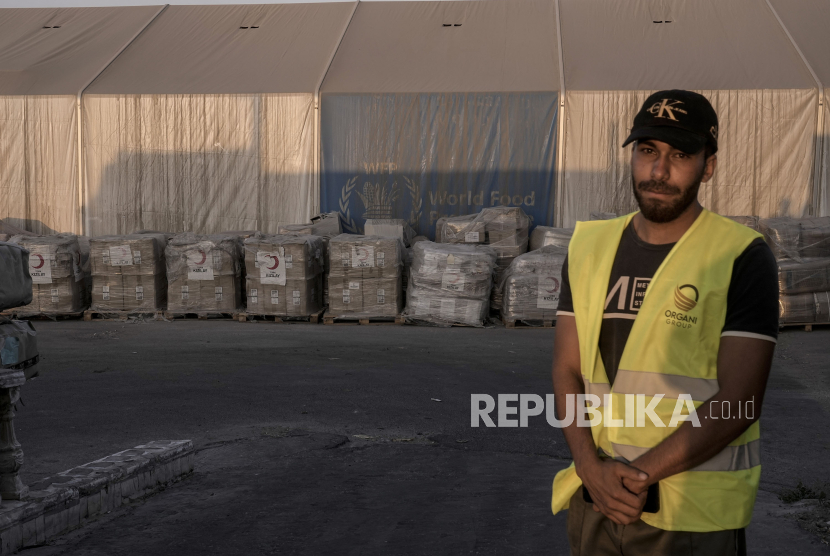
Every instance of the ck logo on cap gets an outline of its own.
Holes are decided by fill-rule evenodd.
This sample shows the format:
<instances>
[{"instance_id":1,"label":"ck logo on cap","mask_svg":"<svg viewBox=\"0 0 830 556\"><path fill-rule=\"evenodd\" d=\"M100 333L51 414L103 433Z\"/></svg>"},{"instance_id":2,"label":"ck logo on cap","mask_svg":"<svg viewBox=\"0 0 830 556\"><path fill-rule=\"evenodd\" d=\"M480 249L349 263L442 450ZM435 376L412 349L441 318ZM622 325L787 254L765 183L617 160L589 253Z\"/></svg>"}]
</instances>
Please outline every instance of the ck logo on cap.
<instances>
[{"instance_id":1,"label":"ck logo on cap","mask_svg":"<svg viewBox=\"0 0 830 556\"><path fill-rule=\"evenodd\" d=\"M687 111L678 107L678 105L683 104L683 102L669 99L663 99L662 102L654 103L648 110L649 113L654 114L656 118L665 118L678 121L673 112L678 112L682 114L687 114Z\"/></svg>"}]
</instances>

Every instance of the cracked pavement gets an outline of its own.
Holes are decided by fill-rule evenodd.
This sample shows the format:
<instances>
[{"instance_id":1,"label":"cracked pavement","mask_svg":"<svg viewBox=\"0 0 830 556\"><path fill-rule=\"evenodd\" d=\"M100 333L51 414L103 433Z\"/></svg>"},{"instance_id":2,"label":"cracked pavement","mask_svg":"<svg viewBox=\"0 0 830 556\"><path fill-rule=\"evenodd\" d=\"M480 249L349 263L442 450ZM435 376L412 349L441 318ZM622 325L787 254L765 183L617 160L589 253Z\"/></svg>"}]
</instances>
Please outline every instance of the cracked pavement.
<instances>
[{"instance_id":1,"label":"cracked pavement","mask_svg":"<svg viewBox=\"0 0 830 556\"><path fill-rule=\"evenodd\" d=\"M16 421L17 435L26 455L21 477L27 483L153 439L192 439L197 451L194 474L154 496L124 507L45 546L26 550L27 555L221 554L567 554L564 514L550 515L550 487L555 472L569 463L569 453L561 432L546 425L543 416L531 418L529 428L495 429L470 427L470 394L549 393L553 330L448 329L402 326L337 326L209 321L141 322L36 322L42 356L41 376L24 387ZM782 333L765 402L762 424L762 486L748 538L750 554L828 554L818 537L800 529L775 496L784 488L830 481L830 467L826 463L830 446L830 328L807 333L791 329Z\"/></svg>"}]
</instances>

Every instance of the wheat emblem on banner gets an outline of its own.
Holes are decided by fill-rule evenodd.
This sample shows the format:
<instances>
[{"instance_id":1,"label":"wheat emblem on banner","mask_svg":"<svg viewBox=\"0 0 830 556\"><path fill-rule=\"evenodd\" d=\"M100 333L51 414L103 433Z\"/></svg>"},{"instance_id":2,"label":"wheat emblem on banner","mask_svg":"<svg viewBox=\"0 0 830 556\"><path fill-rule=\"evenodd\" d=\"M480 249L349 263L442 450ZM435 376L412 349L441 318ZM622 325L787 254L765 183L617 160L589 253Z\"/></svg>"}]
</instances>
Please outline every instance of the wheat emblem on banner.
<instances>
[{"instance_id":1,"label":"wheat emblem on banner","mask_svg":"<svg viewBox=\"0 0 830 556\"><path fill-rule=\"evenodd\" d=\"M351 233L361 233L352 214L350 205L352 194L356 192L364 207L362 219L389 219L395 216L394 206L399 197L399 190L397 182L393 183L391 187L385 187L379 183L366 182L361 190L356 188L359 176L355 176L348 180L341 190L341 197L339 201L339 207L343 220L344 231ZM423 202L420 185L413 180L404 176L403 180L411 197L412 207L408 221L411 226L416 226L423 214Z\"/></svg>"},{"instance_id":2,"label":"wheat emblem on banner","mask_svg":"<svg viewBox=\"0 0 830 556\"><path fill-rule=\"evenodd\" d=\"M420 185L415 183L414 181L404 176L403 179L410 193L412 202L412 209L408 223L413 227L416 227L422 215L422 206L423 200L421 197Z\"/></svg>"},{"instance_id":3,"label":"wheat emblem on banner","mask_svg":"<svg viewBox=\"0 0 830 556\"><path fill-rule=\"evenodd\" d=\"M350 197L355 187L358 176L354 176L353 178L349 179L342 189L341 194L341 198L339 204L341 214L343 218L344 226L345 231L349 233L358 233L358 229L350 212Z\"/></svg>"}]
</instances>

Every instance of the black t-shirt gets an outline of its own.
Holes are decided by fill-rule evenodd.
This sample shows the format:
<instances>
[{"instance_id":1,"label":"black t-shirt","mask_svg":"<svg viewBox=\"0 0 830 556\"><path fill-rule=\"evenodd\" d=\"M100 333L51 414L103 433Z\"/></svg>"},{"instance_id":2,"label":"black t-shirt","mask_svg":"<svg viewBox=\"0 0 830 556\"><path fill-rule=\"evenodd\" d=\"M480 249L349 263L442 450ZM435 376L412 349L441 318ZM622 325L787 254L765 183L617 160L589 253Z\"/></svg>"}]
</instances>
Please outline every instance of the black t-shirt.
<instances>
[{"instance_id":1,"label":"black t-shirt","mask_svg":"<svg viewBox=\"0 0 830 556\"><path fill-rule=\"evenodd\" d=\"M610 383L613 383L623 351L649 282L675 244L654 245L646 243L638 237L633 226L629 224L622 235L612 268L599 339L599 351ZM722 334L755 337L776 341L778 329L778 282L776 261L769 247L759 238L752 242L735 261L727 297L727 312ZM568 275L568 262L566 257L562 271L562 286L557 314L573 314L573 301Z\"/></svg>"}]
</instances>

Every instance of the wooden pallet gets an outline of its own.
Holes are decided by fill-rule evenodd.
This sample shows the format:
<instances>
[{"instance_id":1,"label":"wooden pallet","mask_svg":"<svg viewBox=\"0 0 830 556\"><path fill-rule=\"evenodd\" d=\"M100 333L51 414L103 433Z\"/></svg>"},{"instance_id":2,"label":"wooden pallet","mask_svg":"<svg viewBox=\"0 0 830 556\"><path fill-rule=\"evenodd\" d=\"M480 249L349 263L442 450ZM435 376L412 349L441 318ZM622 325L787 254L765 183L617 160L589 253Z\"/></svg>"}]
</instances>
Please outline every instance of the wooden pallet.
<instances>
[{"instance_id":1,"label":"wooden pallet","mask_svg":"<svg viewBox=\"0 0 830 556\"><path fill-rule=\"evenodd\" d=\"M239 322L254 321L263 321L281 323L307 323L316 324L320 322L326 309L322 309L316 313L305 316L284 316L266 315L249 312L241 312L236 315Z\"/></svg>"},{"instance_id":2,"label":"wooden pallet","mask_svg":"<svg viewBox=\"0 0 830 556\"><path fill-rule=\"evenodd\" d=\"M164 311L163 314L164 319L169 320L189 319L200 320L223 319L237 320L239 313L237 312L217 312L213 311L199 312L188 312Z\"/></svg>"},{"instance_id":3,"label":"wooden pallet","mask_svg":"<svg viewBox=\"0 0 830 556\"><path fill-rule=\"evenodd\" d=\"M462 323L446 323L438 324L434 322L426 320L414 318L415 317L401 317L402 324L407 324L419 326L431 326L467 328L487 328L487 323L486 320L484 326L478 326Z\"/></svg>"},{"instance_id":4,"label":"wooden pallet","mask_svg":"<svg viewBox=\"0 0 830 556\"><path fill-rule=\"evenodd\" d=\"M505 328L512 329L547 329L555 327L555 320L540 320L530 319L528 320L508 320L504 321Z\"/></svg>"},{"instance_id":5,"label":"wooden pallet","mask_svg":"<svg viewBox=\"0 0 830 556\"><path fill-rule=\"evenodd\" d=\"M127 320L130 318L137 318L156 320L163 320L163 311L159 310L133 311L120 310L105 311L87 310L82 313L84 321L90 321L98 319L103 320Z\"/></svg>"},{"instance_id":6,"label":"wooden pallet","mask_svg":"<svg viewBox=\"0 0 830 556\"><path fill-rule=\"evenodd\" d=\"M0 316L16 319L39 320L71 320L83 318L84 311L72 312L45 313L39 312L30 312L11 310L9 311L4 311Z\"/></svg>"},{"instance_id":7,"label":"wooden pallet","mask_svg":"<svg viewBox=\"0 0 830 556\"><path fill-rule=\"evenodd\" d=\"M401 315L394 317L381 317L371 318L349 317L335 317L335 316L327 314L323 316L323 323L326 325L369 325L373 326L384 325L400 325L405 324L404 319Z\"/></svg>"},{"instance_id":8,"label":"wooden pallet","mask_svg":"<svg viewBox=\"0 0 830 556\"><path fill-rule=\"evenodd\" d=\"M799 328L803 327L804 331L808 332L812 331L814 326L823 327L830 326L830 322L823 322L817 323L779 323L779 329L790 328Z\"/></svg>"}]
</instances>

